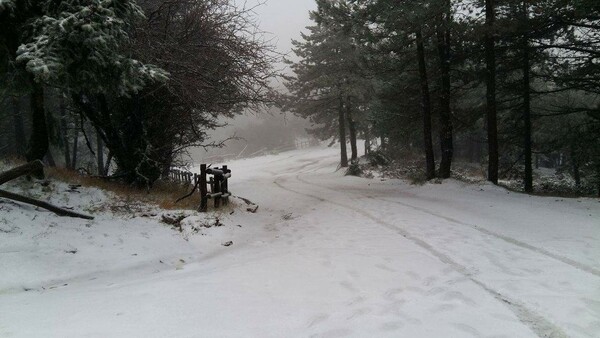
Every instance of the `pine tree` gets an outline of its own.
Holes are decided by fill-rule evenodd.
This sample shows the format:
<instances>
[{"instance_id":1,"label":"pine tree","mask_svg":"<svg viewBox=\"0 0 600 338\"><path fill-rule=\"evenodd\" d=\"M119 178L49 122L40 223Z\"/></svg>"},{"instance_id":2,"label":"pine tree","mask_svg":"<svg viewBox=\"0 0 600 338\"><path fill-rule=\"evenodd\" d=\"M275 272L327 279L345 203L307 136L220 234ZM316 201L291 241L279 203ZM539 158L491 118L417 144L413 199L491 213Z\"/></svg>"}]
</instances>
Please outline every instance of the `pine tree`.
<instances>
[{"instance_id":1,"label":"pine tree","mask_svg":"<svg viewBox=\"0 0 600 338\"><path fill-rule=\"evenodd\" d=\"M536 131L534 120L537 115L535 104L544 93L543 87L552 84L548 82L551 65L556 61L551 55L551 49L543 45L564 37L560 24L561 16L566 15L572 10L556 7L563 0L551 1L523 1L509 0L499 3L498 8L501 22L498 26L503 28L499 33L499 42L503 51L501 57L503 65L499 69L501 77L500 81L503 99L505 103L503 108L509 112L509 118L517 122L513 127L521 133L521 158L524 165L523 174L523 182L524 190L529 193L533 192L533 154L536 143L534 137Z\"/></svg>"},{"instance_id":2,"label":"pine tree","mask_svg":"<svg viewBox=\"0 0 600 338\"><path fill-rule=\"evenodd\" d=\"M435 161L432 138L432 123L431 121L432 109L429 88L427 70L422 32L419 27L416 32L416 39L419 69L419 74L421 86L422 106L423 115L424 145L426 161L426 178L430 180L436 177L435 169Z\"/></svg>"},{"instance_id":3,"label":"pine tree","mask_svg":"<svg viewBox=\"0 0 600 338\"><path fill-rule=\"evenodd\" d=\"M133 95L149 83L156 81L165 81L167 74L154 66L143 64L125 54L125 46L128 40L128 31L135 21L143 17L141 10L134 1L69 0L67 1L45 1L42 7L44 16L33 20L30 24L34 31L28 42L19 47L16 60L23 65L34 78L35 83L42 83L62 89L70 94L85 116L97 127L101 137L114 155L121 168L128 173L130 180L146 185L158 178L160 174L151 169L153 165L148 165L144 151L136 154L130 152L127 146L128 135L122 133L116 125L107 103L110 98ZM34 90L34 102L38 103L44 96ZM39 135L41 131L34 129L32 134Z\"/></svg>"},{"instance_id":4,"label":"pine tree","mask_svg":"<svg viewBox=\"0 0 600 338\"><path fill-rule=\"evenodd\" d=\"M447 69L448 63L439 59L440 54L434 55L431 51L435 45L433 41L440 23L435 20L441 16L439 3L435 1L406 1L374 0L366 7L370 22L367 26L371 28L369 34L373 48L368 52L378 61L371 70L379 80L378 95L380 102L377 109L377 120L394 120L394 124L381 123L395 139L394 143L402 143L407 144L422 143L425 160L425 175L428 180L436 177L434 152L432 136L433 130L432 116L437 113L440 120L438 124L446 127L444 132L440 132L440 142L449 154L448 135L451 139L452 121L447 108L445 114L441 114L441 105L436 105L431 98L434 92L439 99L448 98L439 102L451 103L447 90L443 96L441 90L434 87L431 91L430 78L437 82L437 87L450 84L446 81L442 81L441 69ZM419 142L414 132L417 127L414 123L422 120L421 129L423 133ZM443 171L448 172L449 156L443 156ZM432 62L437 58L438 63ZM416 115L420 110L421 116ZM449 75L445 79L450 80Z\"/></svg>"},{"instance_id":5,"label":"pine tree","mask_svg":"<svg viewBox=\"0 0 600 338\"><path fill-rule=\"evenodd\" d=\"M485 0L485 49L486 71L486 101L487 123L488 159L488 181L498 185L499 157L499 153L497 117L496 88L496 64L495 41L496 29L495 25L496 17L496 0Z\"/></svg>"},{"instance_id":6,"label":"pine tree","mask_svg":"<svg viewBox=\"0 0 600 338\"><path fill-rule=\"evenodd\" d=\"M315 127L312 132L320 138L325 139L336 135L341 144L341 166L345 168L348 164L346 152L346 123L350 133L350 137L352 160L356 160L358 156L357 141L358 123L369 87L368 81L365 77L363 63L361 59L361 47L353 30L354 24L351 18L352 11L349 2L318 0L316 11L311 12L311 19L315 22L314 26L308 27L310 33L301 35L304 41L294 41L294 51L301 60L290 65L296 76L288 79L286 86L292 95L287 107L299 115L310 119Z\"/></svg>"}]
</instances>

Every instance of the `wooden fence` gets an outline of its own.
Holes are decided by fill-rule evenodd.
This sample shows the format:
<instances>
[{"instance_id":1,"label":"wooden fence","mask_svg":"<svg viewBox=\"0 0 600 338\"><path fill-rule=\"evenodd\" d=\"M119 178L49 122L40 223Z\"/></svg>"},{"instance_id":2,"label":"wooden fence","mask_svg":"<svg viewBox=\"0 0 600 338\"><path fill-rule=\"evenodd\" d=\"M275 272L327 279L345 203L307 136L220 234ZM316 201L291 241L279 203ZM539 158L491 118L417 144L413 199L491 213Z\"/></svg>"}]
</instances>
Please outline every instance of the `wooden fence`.
<instances>
[{"instance_id":1,"label":"wooden fence","mask_svg":"<svg viewBox=\"0 0 600 338\"><path fill-rule=\"evenodd\" d=\"M220 168L208 168L206 164L200 165L200 172L199 174L177 169L172 169L169 175L171 179L185 184L193 185L194 189L188 197L192 195L197 190L199 190L201 199L199 211L206 212L208 207L208 200L212 199L214 203L214 207L218 208L222 205L227 205L231 196L229 189L228 181L231 176L231 170L225 165Z\"/></svg>"}]
</instances>

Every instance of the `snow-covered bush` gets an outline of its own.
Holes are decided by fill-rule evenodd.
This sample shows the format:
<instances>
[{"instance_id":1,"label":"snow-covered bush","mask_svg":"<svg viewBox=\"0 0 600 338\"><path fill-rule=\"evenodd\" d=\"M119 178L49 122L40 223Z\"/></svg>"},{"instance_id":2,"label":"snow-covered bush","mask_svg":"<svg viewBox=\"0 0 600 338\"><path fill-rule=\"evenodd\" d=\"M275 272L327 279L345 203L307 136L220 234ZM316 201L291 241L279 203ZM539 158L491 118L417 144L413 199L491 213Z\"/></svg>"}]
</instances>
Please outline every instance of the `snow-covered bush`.
<instances>
[{"instance_id":1,"label":"snow-covered bush","mask_svg":"<svg viewBox=\"0 0 600 338\"><path fill-rule=\"evenodd\" d=\"M551 174L540 174L540 172L535 172L533 183L533 189L535 193L547 195L586 196L590 196L596 194L596 186L592 179L583 179L579 185L577 185L573 177L568 173L564 172L555 172ZM502 184L513 190L519 191L523 191L523 182L522 178L503 180Z\"/></svg>"},{"instance_id":2,"label":"snow-covered bush","mask_svg":"<svg viewBox=\"0 0 600 338\"><path fill-rule=\"evenodd\" d=\"M556 193L570 195L590 195L594 193L594 187L587 181L583 180L579 186L578 186L575 181L570 175L562 174L551 176L544 176L535 181L534 182L534 191L545 194Z\"/></svg>"},{"instance_id":3,"label":"snow-covered bush","mask_svg":"<svg viewBox=\"0 0 600 338\"><path fill-rule=\"evenodd\" d=\"M386 155L381 151L371 151L367 156L367 158L369 162L372 166L383 166L388 165L391 161L387 155Z\"/></svg>"},{"instance_id":4,"label":"snow-covered bush","mask_svg":"<svg viewBox=\"0 0 600 338\"><path fill-rule=\"evenodd\" d=\"M363 170L359 162L357 161L352 161L345 173L346 176L360 176L363 174Z\"/></svg>"},{"instance_id":5,"label":"snow-covered bush","mask_svg":"<svg viewBox=\"0 0 600 338\"><path fill-rule=\"evenodd\" d=\"M460 181L470 183L477 183L482 181L482 177L479 177L471 172L469 170L462 167L459 167L455 165L453 169L452 170L451 177Z\"/></svg>"}]
</instances>

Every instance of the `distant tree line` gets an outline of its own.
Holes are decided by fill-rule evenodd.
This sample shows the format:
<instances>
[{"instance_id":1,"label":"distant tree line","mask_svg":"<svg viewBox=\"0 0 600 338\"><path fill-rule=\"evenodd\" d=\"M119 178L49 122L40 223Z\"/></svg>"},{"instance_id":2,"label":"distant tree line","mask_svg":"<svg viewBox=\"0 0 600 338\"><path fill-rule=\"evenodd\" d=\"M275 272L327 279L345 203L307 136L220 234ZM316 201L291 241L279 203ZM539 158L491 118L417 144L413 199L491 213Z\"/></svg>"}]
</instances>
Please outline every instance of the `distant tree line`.
<instances>
[{"instance_id":1,"label":"distant tree line","mask_svg":"<svg viewBox=\"0 0 600 338\"><path fill-rule=\"evenodd\" d=\"M424 174L427 179L450 177L453 162L457 157L486 164L488 180L494 183L514 172L522 179L524 191L533 192L533 168L546 160L570 173L578 185L584 183L600 188L600 6L600 2L593 0L481 0L463 1L441 0L317 0L317 9L310 13L313 24L296 44L294 51L300 61L289 62L295 74L287 79L288 95L282 100L285 108L310 119L314 126L312 132L323 139L334 138L341 141L341 166L348 166L346 142L351 144L351 160L358 159L356 139L361 137L368 141L377 138L384 150L393 155L407 151L421 155Z\"/></svg>"},{"instance_id":2,"label":"distant tree line","mask_svg":"<svg viewBox=\"0 0 600 338\"><path fill-rule=\"evenodd\" d=\"M272 93L268 83L272 70L271 46L263 39L249 8L240 8L231 0L122 0L116 1L94 0L0 0L0 155L23 157L28 160L43 159L48 163L78 169L82 154L93 157L98 176L111 175L130 184L148 187L170 168L185 150L192 146L211 146L206 137L207 131L219 126L218 118L231 117L249 108L255 108L271 100Z\"/></svg>"}]
</instances>

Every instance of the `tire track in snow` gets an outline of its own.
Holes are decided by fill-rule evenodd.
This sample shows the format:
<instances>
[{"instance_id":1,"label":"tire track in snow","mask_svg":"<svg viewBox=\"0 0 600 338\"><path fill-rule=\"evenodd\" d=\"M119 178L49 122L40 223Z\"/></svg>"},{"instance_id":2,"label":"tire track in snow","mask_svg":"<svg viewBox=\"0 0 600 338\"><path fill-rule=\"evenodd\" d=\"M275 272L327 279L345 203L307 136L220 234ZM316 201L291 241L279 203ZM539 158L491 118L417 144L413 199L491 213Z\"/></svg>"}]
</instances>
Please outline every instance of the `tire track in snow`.
<instances>
[{"instance_id":1,"label":"tire track in snow","mask_svg":"<svg viewBox=\"0 0 600 338\"><path fill-rule=\"evenodd\" d=\"M552 323L542 316L531 310L521 303L506 296L488 286L481 281L475 278L473 274L467 268L441 252L437 250L431 245L423 240L410 234L409 232L402 228L387 222L384 220L374 216L367 212L345 204L334 201L315 195L295 190L285 186L278 182L280 176L272 182L277 186L286 191L315 199L321 202L329 203L349 210L375 222L381 226L399 234L427 251L444 263L450 266L456 271L472 282L479 286L495 298L503 302L512 310L522 323L528 327L540 337L548 337L557 338L568 337L560 328ZM302 181L297 174L296 178L301 182L312 185L314 184Z\"/></svg>"},{"instance_id":2,"label":"tire track in snow","mask_svg":"<svg viewBox=\"0 0 600 338\"><path fill-rule=\"evenodd\" d=\"M600 270L591 266L551 252L543 248L537 247L514 238L497 233L477 225L466 223L453 218L436 213L424 208L398 201L366 195L367 198L379 201L402 205L432 216L443 219L454 224L466 226L485 234L502 240L508 243L519 247L548 257L561 262L577 269L594 275L600 278ZM308 173L311 171L299 172L296 179L306 184L325 189L335 191L337 190L310 182L301 178L300 175Z\"/></svg>"},{"instance_id":3,"label":"tire track in snow","mask_svg":"<svg viewBox=\"0 0 600 338\"><path fill-rule=\"evenodd\" d=\"M265 171L270 173L274 175L274 176L278 175L289 174L297 173L302 170L306 169L308 167L318 164L322 159L327 157L321 157L323 158L319 158L312 160L307 161L299 167L295 168L291 168L286 171L278 173L269 170L265 170Z\"/></svg>"},{"instance_id":4,"label":"tire track in snow","mask_svg":"<svg viewBox=\"0 0 600 338\"><path fill-rule=\"evenodd\" d=\"M427 209L412 205L403 202L369 196L365 196L370 199L371 199L405 206L429 215L446 220L451 223L466 226L485 234L502 240L513 245L523 248L559 261L575 268L594 275L600 277L600 270L595 268L560 255L555 254L546 250L498 233L491 231L480 226L459 221L453 218L438 214ZM307 184L311 184L300 178L297 179Z\"/></svg>"}]
</instances>

